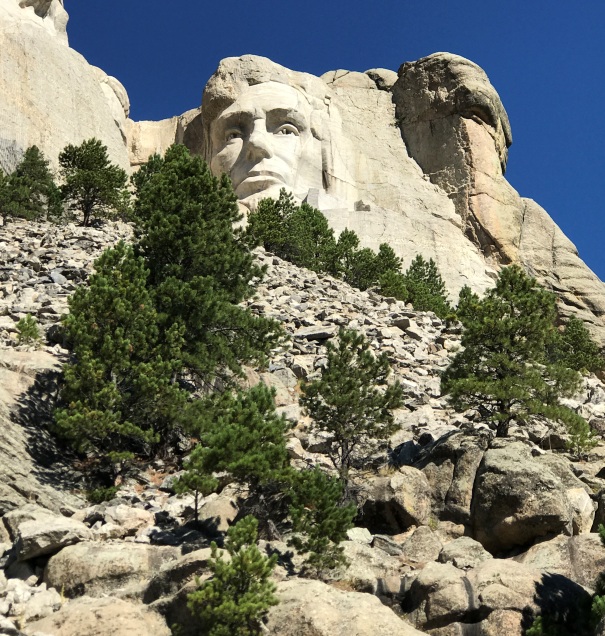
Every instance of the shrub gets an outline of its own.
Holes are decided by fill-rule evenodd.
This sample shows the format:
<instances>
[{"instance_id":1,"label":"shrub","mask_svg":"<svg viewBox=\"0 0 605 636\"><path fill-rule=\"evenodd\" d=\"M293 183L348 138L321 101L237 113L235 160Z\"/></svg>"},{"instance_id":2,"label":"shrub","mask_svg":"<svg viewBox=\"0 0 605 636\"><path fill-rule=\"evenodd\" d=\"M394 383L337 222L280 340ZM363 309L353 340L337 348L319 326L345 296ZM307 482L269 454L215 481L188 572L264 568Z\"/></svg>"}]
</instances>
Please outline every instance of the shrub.
<instances>
[{"instance_id":1,"label":"shrub","mask_svg":"<svg viewBox=\"0 0 605 636\"><path fill-rule=\"evenodd\" d=\"M55 183L49 167L49 163L37 146L32 146L26 150L22 159L12 174L6 177L0 176L0 213L8 217L13 217L34 220L59 217L62 211L60 192Z\"/></svg>"},{"instance_id":2,"label":"shrub","mask_svg":"<svg viewBox=\"0 0 605 636\"><path fill-rule=\"evenodd\" d=\"M572 316L558 335L551 348L549 357L551 361L561 364L576 371L595 372L602 371L605 367L605 359L600 348L591 337L589 331L581 320Z\"/></svg>"},{"instance_id":3,"label":"shrub","mask_svg":"<svg viewBox=\"0 0 605 636\"><path fill-rule=\"evenodd\" d=\"M17 322L16 327L18 331L18 340L19 344L32 344L38 342L40 339L40 333L37 321L34 317L28 314Z\"/></svg>"},{"instance_id":4,"label":"shrub","mask_svg":"<svg viewBox=\"0 0 605 636\"><path fill-rule=\"evenodd\" d=\"M290 490L290 514L292 519L294 535L288 542L300 552L309 554L304 563L306 570L314 574L319 574L325 570L332 569L345 563L342 549L338 544L346 538L347 530L353 526L353 519L358 511L355 505L343 502L344 487L341 481L324 474L319 468L294 473Z\"/></svg>"},{"instance_id":5,"label":"shrub","mask_svg":"<svg viewBox=\"0 0 605 636\"><path fill-rule=\"evenodd\" d=\"M385 353L375 357L370 351L370 343L360 334L353 330L340 329L337 345L327 342L327 363L322 369L320 379L302 385L302 395L299 401L313 421L313 426L328 434L329 456L345 488L345 499L349 498L349 471L355 461L362 461L375 450L380 441L386 439L393 432L395 427L392 411L402 404L403 391L400 383L386 384L391 369Z\"/></svg>"},{"instance_id":6,"label":"shrub","mask_svg":"<svg viewBox=\"0 0 605 636\"><path fill-rule=\"evenodd\" d=\"M407 291L407 299L417 311L432 311L441 318L445 318L453 311L446 297L445 284L433 259L425 260L421 255L417 255L403 275L403 283Z\"/></svg>"},{"instance_id":7,"label":"shrub","mask_svg":"<svg viewBox=\"0 0 605 636\"><path fill-rule=\"evenodd\" d=\"M277 560L277 556L265 557L256 546L258 521L250 516L243 519L229 529L226 544L226 550L230 559L225 559L218 551L217 545L213 542L211 547L212 555L208 565L212 575L210 579L199 585L199 589L188 596L188 608L200 620L200 633L206 636L257 636L262 633L262 621L271 606L277 605L278 601L275 595L275 585L269 580Z\"/></svg>"}]
</instances>

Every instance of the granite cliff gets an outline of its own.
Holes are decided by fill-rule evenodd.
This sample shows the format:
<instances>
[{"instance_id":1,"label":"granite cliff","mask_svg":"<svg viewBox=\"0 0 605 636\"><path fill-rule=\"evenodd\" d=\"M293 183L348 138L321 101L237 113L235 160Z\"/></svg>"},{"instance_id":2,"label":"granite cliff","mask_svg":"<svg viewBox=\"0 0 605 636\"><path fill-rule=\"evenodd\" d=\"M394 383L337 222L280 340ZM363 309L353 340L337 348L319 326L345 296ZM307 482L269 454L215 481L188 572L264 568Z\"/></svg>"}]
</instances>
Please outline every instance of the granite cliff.
<instances>
[{"instance_id":1,"label":"granite cliff","mask_svg":"<svg viewBox=\"0 0 605 636\"><path fill-rule=\"evenodd\" d=\"M255 55L223 60L205 88L201 107L160 122L129 121L129 99L123 86L67 46L67 15L60 0L0 0L0 168L11 170L27 146L37 144L53 162L64 145L95 136L103 140L113 161L136 169L152 152L161 152L173 142L181 142L215 164L214 170L232 173L234 161L224 163L216 136L225 113L253 98L276 106L285 98L305 104L300 113L309 132L297 163L273 183L266 182L241 196L243 205L252 207L261 196L274 195L281 185L323 210L337 232L347 227L356 231L366 246L377 248L380 242L388 241L407 265L417 253L436 259L453 297L465 283L480 292L489 287L500 267L517 261L559 296L561 315L577 314L600 341L605 342L605 287L579 256L574 246L537 202L521 197L504 177L512 134L505 108L485 72L469 60L444 52L401 65L398 72L374 68L363 73L335 70L318 77L292 71Z\"/></svg>"}]
</instances>

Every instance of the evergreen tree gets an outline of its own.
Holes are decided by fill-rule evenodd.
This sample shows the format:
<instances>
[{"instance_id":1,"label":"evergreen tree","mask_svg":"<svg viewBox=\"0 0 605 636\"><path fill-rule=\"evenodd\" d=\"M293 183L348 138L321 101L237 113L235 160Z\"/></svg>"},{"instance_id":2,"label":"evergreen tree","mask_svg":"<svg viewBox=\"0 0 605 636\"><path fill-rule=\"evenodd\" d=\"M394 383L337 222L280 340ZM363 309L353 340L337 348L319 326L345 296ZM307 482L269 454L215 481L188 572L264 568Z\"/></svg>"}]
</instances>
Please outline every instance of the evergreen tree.
<instances>
[{"instance_id":1,"label":"evergreen tree","mask_svg":"<svg viewBox=\"0 0 605 636\"><path fill-rule=\"evenodd\" d=\"M49 167L49 161L45 159L42 153L37 146L32 146L26 150L22 159L12 174L0 181L0 214L10 217L15 217L30 220L37 220L47 218L55 218L60 216L62 210L59 190L55 183Z\"/></svg>"},{"instance_id":2,"label":"evergreen tree","mask_svg":"<svg viewBox=\"0 0 605 636\"><path fill-rule=\"evenodd\" d=\"M94 216L104 218L123 213L128 204L127 176L124 170L109 161L106 147L97 139L92 138L83 142L79 146L67 145L59 156L60 171L63 181L61 188L62 197L70 209L75 209L82 213L82 225L88 226Z\"/></svg>"},{"instance_id":3,"label":"evergreen tree","mask_svg":"<svg viewBox=\"0 0 605 636\"><path fill-rule=\"evenodd\" d=\"M406 301L408 297L408 292L403 275L392 270L388 270L379 277L380 292L383 296L397 298L395 299Z\"/></svg>"},{"instance_id":4,"label":"evergreen tree","mask_svg":"<svg viewBox=\"0 0 605 636\"><path fill-rule=\"evenodd\" d=\"M247 391L227 392L217 396L212 405L209 401L198 402L194 421L201 441L194 450L185 466L186 472L181 478L181 489L195 490L207 494L214 491L219 484L212 473L226 472L236 481L249 484L253 492L258 492L263 485L286 478L289 464L284 437L289 425L285 418L276 414L273 392L262 383Z\"/></svg>"},{"instance_id":5,"label":"evergreen tree","mask_svg":"<svg viewBox=\"0 0 605 636\"><path fill-rule=\"evenodd\" d=\"M340 329L337 345L327 342L327 362L318 380L303 384L300 401L306 412L313 419L315 428L328 433L328 454L344 485L345 499L349 497L349 473L353 464L364 459L376 449L378 443L393 433L395 428L392 411L402 404L403 391L400 383L386 384L390 369L386 354L375 357L370 351L370 343L360 334L353 330Z\"/></svg>"},{"instance_id":6,"label":"evergreen tree","mask_svg":"<svg viewBox=\"0 0 605 636\"><path fill-rule=\"evenodd\" d=\"M595 372L602 371L605 367L605 358L601 350L591 337L589 331L581 320L572 315L559 334L551 348L549 357L552 362L557 362L571 369L587 372Z\"/></svg>"},{"instance_id":7,"label":"evergreen tree","mask_svg":"<svg viewBox=\"0 0 605 636\"><path fill-rule=\"evenodd\" d=\"M206 164L198 157L192 157L184 146L171 146L162 161L154 158L154 166L141 182L139 196L134 207L134 214L138 224L136 250L145 259L155 304L165 329L174 324L183 326L186 336L183 351L184 366L197 386L209 386L217 374L227 383L240 373L242 362L263 359L271 348L280 340L281 330L275 321L254 316L238 304L253 293L253 284L263 276L263 270L255 264L242 230L233 226L241 219L229 179L225 176L218 179L211 174Z\"/></svg>"},{"instance_id":8,"label":"evergreen tree","mask_svg":"<svg viewBox=\"0 0 605 636\"><path fill-rule=\"evenodd\" d=\"M218 550L216 543L211 544L212 556L208 564L212 574L211 578L200 585L198 590L188 596L188 608L200 620L200 634L207 636L257 636L263 633L262 622L271 606L277 605L278 601L275 595L275 585L270 579L277 560L277 554L266 558L256 546L258 521L250 516L243 519L229 529L226 550L230 558L225 560Z\"/></svg>"},{"instance_id":9,"label":"evergreen tree","mask_svg":"<svg viewBox=\"0 0 605 636\"><path fill-rule=\"evenodd\" d=\"M104 462L118 466L135 455L148 454L162 439L166 444L175 426L175 420L182 409L186 396L173 381L181 366L182 329L175 325L160 338L157 315L147 284L148 273L141 258L136 258L131 247L120 242L114 249L106 250L95 263L95 271L86 287L79 287L69 301L70 313L64 320L65 330L75 360L65 367L65 382L61 395L64 406L55 412L58 432L72 441L78 450L93 453Z\"/></svg>"},{"instance_id":10,"label":"evergreen tree","mask_svg":"<svg viewBox=\"0 0 605 636\"><path fill-rule=\"evenodd\" d=\"M342 482L327 475L318 468L293 473L290 491L291 502L290 507L294 535L288 542L300 552L309 554L305 562L306 570L316 574L337 567L345 562L342 549L338 544L347 538L347 530L353 526L353 520L357 512L356 505L343 503L344 488Z\"/></svg>"},{"instance_id":11,"label":"evergreen tree","mask_svg":"<svg viewBox=\"0 0 605 636\"><path fill-rule=\"evenodd\" d=\"M149 156L147 162L141 165L138 170L131 175L130 182L133 188L135 197L138 198L141 194L144 187L150 180L153 175L160 171L164 163L161 155L156 153Z\"/></svg>"},{"instance_id":12,"label":"evergreen tree","mask_svg":"<svg viewBox=\"0 0 605 636\"><path fill-rule=\"evenodd\" d=\"M473 319L475 316L476 307L480 300L478 295L472 291L467 284L460 289L458 303L456 310L456 317L464 324Z\"/></svg>"},{"instance_id":13,"label":"evergreen tree","mask_svg":"<svg viewBox=\"0 0 605 636\"><path fill-rule=\"evenodd\" d=\"M554 295L540 287L533 278L528 277L517 265L502 270L495 286L479 301L473 299L473 315L465 317L465 331L462 338L463 351L458 353L442 377L442 387L456 410L478 409L484 420L496 426L498 436L506 436L512 421L522 424L532 415L541 415L579 430L587 431L588 425L580 416L560 403L559 398L572 396L579 389L579 374L559 364L552 364L547 359L547 351L556 336L554 324L556 311Z\"/></svg>"},{"instance_id":14,"label":"evergreen tree","mask_svg":"<svg viewBox=\"0 0 605 636\"><path fill-rule=\"evenodd\" d=\"M432 311L441 318L445 318L452 310L447 300L445 284L433 259L425 260L421 255L417 255L404 275L404 283L408 293L408 300L417 311Z\"/></svg>"},{"instance_id":15,"label":"evergreen tree","mask_svg":"<svg viewBox=\"0 0 605 636\"><path fill-rule=\"evenodd\" d=\"M248 216L248 241L254 245L261 244L266 250L281 258L301 267L305 267L318 272L329 271L329 261L333 256L335 241L333 232L329 226L326 217L319 211L304 203L300 206L296 206L292 195L282 188L278 200L265 199L260 202L257 209Z\"/></svg>"}]
</instances>

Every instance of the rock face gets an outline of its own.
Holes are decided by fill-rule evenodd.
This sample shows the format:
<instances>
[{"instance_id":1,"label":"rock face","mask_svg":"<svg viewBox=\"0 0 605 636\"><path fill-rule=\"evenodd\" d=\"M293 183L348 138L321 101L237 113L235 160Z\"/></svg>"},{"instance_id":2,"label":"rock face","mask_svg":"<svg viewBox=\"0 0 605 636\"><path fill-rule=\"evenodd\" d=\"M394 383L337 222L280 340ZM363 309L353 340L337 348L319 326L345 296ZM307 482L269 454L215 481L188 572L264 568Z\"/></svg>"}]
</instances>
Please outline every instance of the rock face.
<instances>
[{"instance_id":1,"label":"rock face","mask_svg":"<svg viewBox=\"0 0 605 636\"><path fill-rule=\"evenodd\" d=\"M407 149L431 180L448 194L463 222L463 230L490 260L506 264L513 262L520 263L544 284L556 291L562 302L563 313L576 313L585 321L603 326L596 318L605 314L605 298L603 285L579 258L576 249L542 208L534 201L522 198L504 178L509 147L512 143L512 135L507 115L498 95L482 69L468 60L448 53L438 53L404 65L399 69L399 77L393 88L397 117Z\"/></svg>"},{"instance_id":2,"label":"rock face","mask_svg":"<svg viewBox=\"0 0 605 636\"><path fill-rule=\"evenodd\" d=\"M605 344L605 287L580 259L575 248L538 203L521 197L503 177L512 135L506 111L484 71L470 61L446 52L403 64L398 72L373 68L363 73L335 70L318 77L289 70L264 58L249 55L223 60L205 88L201 106L161 122L131 122L128 95L118 80L93 67L67 45L67 17L62 0L0 0L0 170L11 171L27 147L36 143L56 167L58 152L68 143L77 143L94 136L108 146L110 158L119 165L136 169L153 153L163 153L171 143L183 143L207 160L215 173L228 172L244 209L254 209L261 198L277 195L282 186L324 212L336 233L348 227L359 235L363 245L377 249L382 242L390 242L406 268L418 252L437 262L453 299L465 283L480 293L489 287L501 266L518 262L559 296L562 315L579 315L599 341ZM287 112L296 116L278 123L275 114ZM253 108L264 111L261 120L250 117ZM260 137L254 128L263 124Z\"/></svg>"},{"instance_id":3,"label":"rock face","mask_svg":"<svg viewBox=\"0 0 605 636\"><path fill-rule=\"evenodd\" d=\"M129 164L125 143L125 129L129 108L127 93L117 79L108 76L101 70L88 64L82 56L68 47L66 31L67 17L62 0L0 0L0 49L1 53L0 78L0 170L11 171L29 146L36 144L56 167L58 154L68 143L77 144L92 137L100 138L107 146L111 160L126 168Z\"/></svg>"},{"instance_id":4,"label":"rock face","mask_svg":"<svg viewBox=\"0 0 605 636\"><path fill-rule=\"evenodd\" d=\"M337 70L318 77L292 71L261 57L247 56L223 60L205 88L201 109L163 122L141 122L129 126L129 142L132 165L139 165L147 152L163 151L173 141L181 142L210 162L213 171L230 173L243 207L253 210L261 197L276 196L282 186L322 210L337 233L348 227L358 233L363 245L377 249L381 242L388 241L407 266L417 252L435 259L453 296L465 283L480 292L487 288L499 268L515 261L559 295L562 315L576 314L584 320L597 338L605 343L605 287L580 259L574 246L538 204L519 195L504 178L512 134L506 111L484 71L468 60L448 53L438 53L403 65L397 74L382 68L361 73ZM283 140L264 122L262 146L270 152L258 154L257 134L248 126L251 104L261 104L268 122L279 107L297 111L296 133ZM226 122L240 130L235 138L225 139Z\"/></svg>"}]
</instances>

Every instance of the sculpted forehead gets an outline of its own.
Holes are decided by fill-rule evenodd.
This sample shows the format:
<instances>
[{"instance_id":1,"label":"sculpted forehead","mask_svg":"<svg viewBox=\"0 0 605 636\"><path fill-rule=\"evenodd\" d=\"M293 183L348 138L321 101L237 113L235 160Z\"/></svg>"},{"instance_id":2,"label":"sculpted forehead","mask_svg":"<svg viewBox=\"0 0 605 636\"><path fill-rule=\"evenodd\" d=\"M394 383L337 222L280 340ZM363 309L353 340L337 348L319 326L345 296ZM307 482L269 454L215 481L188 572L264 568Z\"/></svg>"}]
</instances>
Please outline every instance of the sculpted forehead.
<instances>
[{"instance_id":1,"label":"sculpted forehead","mask_svg":"<svg viewBox=\"0 0 605 636\"><path fill-rule=\"evenodd\" d=\"M299 117L309 127L310 119L313 108L301 93L291 86L272 81L249 87L239 96L237 100L216 117L211 126L212 130L223 125L230 120L245 117L256 118L265 117L267 113L274 111L288 112Z\"/></svg>"}]
</instances>

